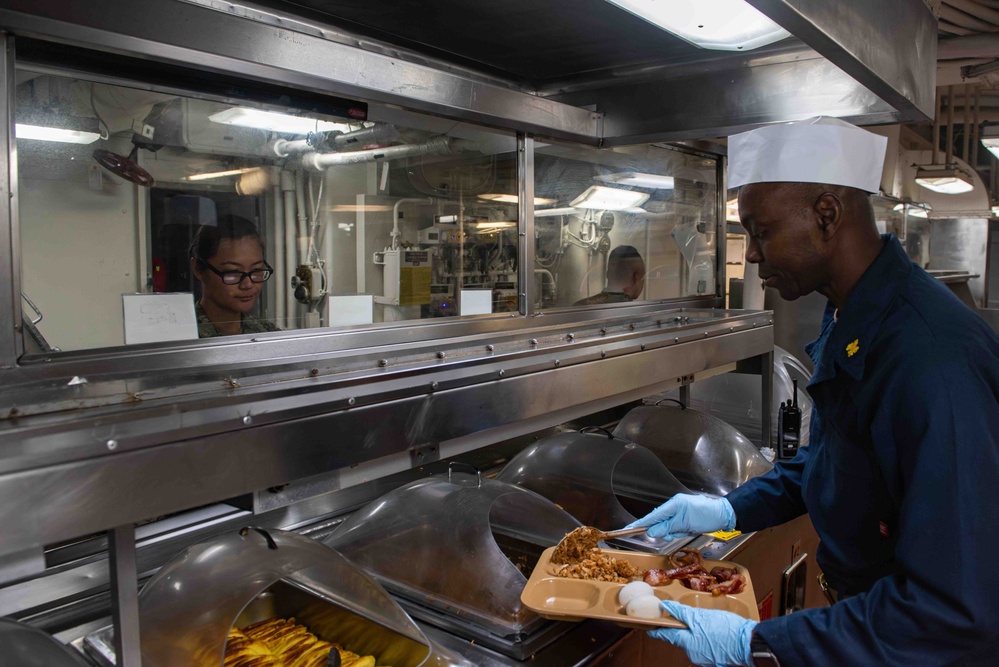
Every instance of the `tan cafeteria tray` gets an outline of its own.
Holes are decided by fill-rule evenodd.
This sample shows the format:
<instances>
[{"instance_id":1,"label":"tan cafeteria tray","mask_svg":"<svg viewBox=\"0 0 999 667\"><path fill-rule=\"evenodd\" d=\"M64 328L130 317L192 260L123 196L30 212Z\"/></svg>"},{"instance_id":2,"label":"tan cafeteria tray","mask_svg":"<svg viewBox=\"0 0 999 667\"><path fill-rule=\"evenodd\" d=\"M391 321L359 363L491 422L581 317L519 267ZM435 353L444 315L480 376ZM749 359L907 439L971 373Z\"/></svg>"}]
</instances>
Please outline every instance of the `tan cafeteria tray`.
<instances>
[{"instance_id":1,"label":"tan cafeteria tray","mask_svg":"<svg viewBox=\"0 0 999 667\"><path fill-rule=\"evenodd\" d=\"M683 623L664 612L661 619L645 619L627 616L623 605L618 602L618 592L626 584L558 577L555 573L560 566L550 563L553 547L544 551L521 595L521 600L526 607L546 618L567 621L590 619L608 620L623 626L639 628L660 627L686 627ZM748 571L740 565L725 561L704 560L703 565L708 571L717 566L733 568L746 579L746 584L742 592L734 595L714 595L708 592L700 592L687 588L679 581L672 581L665 585L654 587L656 596L696 607L726 610L759 622L755 595ZM657 569L672 569L668 556L619 550L601 549L602 554L627 561L640 570Z\"/></svg>"}]
</instances>

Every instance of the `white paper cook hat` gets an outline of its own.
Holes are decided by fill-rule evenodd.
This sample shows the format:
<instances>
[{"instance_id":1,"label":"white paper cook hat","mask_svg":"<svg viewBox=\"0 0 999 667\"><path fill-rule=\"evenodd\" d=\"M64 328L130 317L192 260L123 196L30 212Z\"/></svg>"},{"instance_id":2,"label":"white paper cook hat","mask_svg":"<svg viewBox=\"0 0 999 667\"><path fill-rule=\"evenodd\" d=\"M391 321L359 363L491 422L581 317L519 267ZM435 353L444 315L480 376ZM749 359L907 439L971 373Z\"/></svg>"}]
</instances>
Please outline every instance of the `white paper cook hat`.
<instances>
[{"instance_id":1,"label":"white paper cook hat","mask_svg":"<svg viewBox=\"0 0 999 667\"><path fill-rule=\"evenodd\" d=\"M729 161L728 188L736 188L747 184L767 182L788 182L819 183L852 187L874 193L879 191L887 143L887 139L835 118L817 117L811 119L769 126L730 136L728 146Z\"/></svg>"}]
</instances>

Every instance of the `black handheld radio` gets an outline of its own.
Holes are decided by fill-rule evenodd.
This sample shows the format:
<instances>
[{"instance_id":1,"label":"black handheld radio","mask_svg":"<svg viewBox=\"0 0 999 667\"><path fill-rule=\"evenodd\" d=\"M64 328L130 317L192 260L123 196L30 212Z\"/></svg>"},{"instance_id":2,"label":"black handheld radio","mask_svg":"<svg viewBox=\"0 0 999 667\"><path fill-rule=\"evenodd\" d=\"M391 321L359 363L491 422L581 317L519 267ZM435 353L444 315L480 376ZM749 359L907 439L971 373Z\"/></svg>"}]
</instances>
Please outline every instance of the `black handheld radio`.
<instances>
[{"instance_id":1,"label":"black handheld radio","mask_svg":"<svg viewBox=\"0 0 999 667\"><path fill-rule=\"evenodd\" d=\"M778 416L778 458L783 459L791 459L797 454L800 441L801 419L801 411L798 406L797 397L797 379L793 379L793 385L794 389L793 400L789 399L780 405Z\"/></svg>"}]
</instances>

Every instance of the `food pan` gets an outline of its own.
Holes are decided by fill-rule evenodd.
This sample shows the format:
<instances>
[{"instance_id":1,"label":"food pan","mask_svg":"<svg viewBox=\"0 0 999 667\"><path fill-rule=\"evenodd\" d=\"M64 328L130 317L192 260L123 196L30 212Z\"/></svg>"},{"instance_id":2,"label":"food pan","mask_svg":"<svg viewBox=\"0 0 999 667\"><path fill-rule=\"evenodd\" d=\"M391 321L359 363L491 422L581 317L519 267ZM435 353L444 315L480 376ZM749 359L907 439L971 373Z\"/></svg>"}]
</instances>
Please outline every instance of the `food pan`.
<instances>
[{"instance_id":1,"label":"food pan","mask_svg":"<svg viewBox=\"0 0 999 667\"><path fill-rule=\"evenodd\" d=\"M625 584L610 582L564 578L556 575L559 566L551 563L554 546L544 551L520 597L524 605L541 616L555 620L576 621L587 619L607 620L626 627L642 628L667 627L687 627L665 612L660 619L645 619L627 616L623 607L618 600L618 593ZM746 584L741 593L728 595L716 595L687 588L679 581L672 581L665 585L654 587L656 596L663 600L669 599L691 606L729 611L749 619L759 621L755 595L748 571L740 565L725 561L715 561L704 559L703 564L708 571L717 566L732 568L745 578ZM672 569L668 556L619 550L599 549L600 554L626 561L642 571L650 569Z\"/></svg>"}]
</instances>

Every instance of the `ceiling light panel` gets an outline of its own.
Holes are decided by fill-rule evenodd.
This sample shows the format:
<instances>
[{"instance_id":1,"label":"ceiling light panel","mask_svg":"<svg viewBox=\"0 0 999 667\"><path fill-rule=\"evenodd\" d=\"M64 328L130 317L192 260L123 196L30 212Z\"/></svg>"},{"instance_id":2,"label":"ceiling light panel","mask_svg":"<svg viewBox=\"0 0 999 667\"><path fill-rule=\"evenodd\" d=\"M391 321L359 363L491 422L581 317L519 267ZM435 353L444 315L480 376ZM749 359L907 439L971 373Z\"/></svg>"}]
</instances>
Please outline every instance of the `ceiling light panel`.
<instances>
[{"instance_id":1,"label":"ceiling light panel","mask_svg":"<svg viewBox=\"0 0 999 667\"><path fill-rule=\"evenodd\" d=\"M310 132L321 132L338 131L346 133L352 130L349 124L291 115L244 107L234 107L208 116L210 121L218 123L266 130L284 134L306 135Z\"/></svg>"},{"instance_id":2,"label":"ceiling light panel","mask_svg":"<svg viewBox=\"0 0 999 667\"><path fill-rule=\"evenodd\" d=\"M695 45L705 49L735 51L755 49L789 37L789 33L743 0L607 0L623 9Z\"/></svg>"},{"instance_id":3,"label":"ceiling light panel","mask_svg":"<svg viewBox=\"0 0 999 667\"><path fill-rule=\"evenodd\" d=\"M644 193L601 186L592 186L570 203L570 207L604 210L621 210L639 207L649 199L649 194Z\"/></svg>"},{"instance_id":4,"label":"ceiling light panel","mask_svg":"<svg viewBox=\"0 0 999 667\"><path fill-rule=\"evenodd\" d=\"M78 144L90 144L101 138L100 132L92 132L52 127L15 123L15 135L17 139L26 139Z\"/></svg>"},{"instance_id":5,"label":"ceiling light panel","mask_svg":"<svg viewBox=\"0 0 999 667\"><path fill-rule=\"evenodd\" d=\"M622 185L639 187L651 189L674 189L674 178L672 177L638 172L624 172L619 173L600 175L594 177L597 181Z\"/></svg>"}]
</instances>

